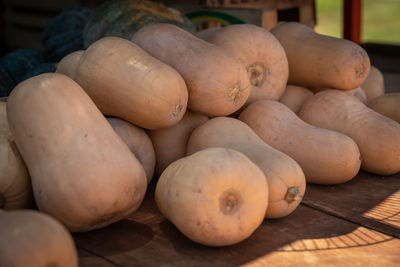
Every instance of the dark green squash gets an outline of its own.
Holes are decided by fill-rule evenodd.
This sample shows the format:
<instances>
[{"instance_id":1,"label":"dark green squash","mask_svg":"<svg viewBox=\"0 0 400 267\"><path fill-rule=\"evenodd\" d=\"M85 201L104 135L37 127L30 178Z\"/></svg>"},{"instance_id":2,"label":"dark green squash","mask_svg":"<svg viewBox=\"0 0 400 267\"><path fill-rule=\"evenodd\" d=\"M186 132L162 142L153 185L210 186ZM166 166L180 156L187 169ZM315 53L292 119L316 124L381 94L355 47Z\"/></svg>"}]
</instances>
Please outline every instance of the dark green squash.
<instances>
[{"instance_id":1,"label":"dark green squash","mask_svg":"<svg viewBox=\"0 0 400 267\"><path fill-rule=\"evenodd\" d=\"M83 29L92 11L90 8L77 6L66 9L49 21L44 30L42 39L44 50L44 57L47 62L58 62L66 55L72 52L83 49L83 42L82 35Z\"/></svg>"},{"instance_id":2,"label":"dark green squash","mask_svg":"<svg viewBox=\"0 0 400 267\"><path fill-rule=\"evenodd\" d=\"M25 74L33 70L42 63L44 62L43 56L40 52L33 49L26 48L22 48L13 51L1 57L0 58L0 97L8 96L15 86L17 84L25 79Z\"/></svg>"},{"instance_id":3,"label":"dark green squash","mask_svg":"<svg viewBox=\"0 0 400 267\"><path fill-rule=\"evenodd\" d=\"M83 36L84 47L87 48L90 44L103 37L108 36L115 36L127 39L131 39L134 33L142 27L151 23L168 23L176 25L190 32L195 32L195 28L189 19L177 10L170 8L168 8L161 4L146 0L111 0L113 1L108 1L94 9L85 26Z\"/></svg>"}]
</instances>

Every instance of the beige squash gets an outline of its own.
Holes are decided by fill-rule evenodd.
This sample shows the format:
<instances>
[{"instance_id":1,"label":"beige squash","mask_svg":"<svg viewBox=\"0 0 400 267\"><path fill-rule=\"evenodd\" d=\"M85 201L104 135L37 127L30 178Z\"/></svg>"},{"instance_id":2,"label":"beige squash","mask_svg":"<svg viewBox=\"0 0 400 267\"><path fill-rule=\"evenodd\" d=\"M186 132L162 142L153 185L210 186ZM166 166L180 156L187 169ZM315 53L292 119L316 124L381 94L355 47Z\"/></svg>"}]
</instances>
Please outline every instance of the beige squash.
<instances>
[{"instance_id":1,"label":"beige squash","mask_svg":"<svg viewBox=\"0 0 400 267\"><path fill-rule=\"evenodd\" d=\"M378 96L369 102L368 107L377 112L391 119L400 123L400 93L387 93L389 94L384 94L380 96Z\"/></svg>"},{"instance_id":2,"label":"beige squash","mask_svg":"<svg viewBox=\"0 0 400 267\"><path fill-rule=\"evenodd\" d=\"M155 195L157 205L162 214L170 221L186 236L196 242L209 246L223 246L235 244L249 237L263 221L268 203L268 186L264 175L260 169L243 154L235 150L220 148L209 148L178 160L169 165L159 178L156 188Z\"/></svg>"},{"instance_id":3,"label":"beige squash","mask_svg":"<svg viewBox=\"0 0 400 267\"><path fill-rule=\"evenodd\" d=\"M375 98L385 93L384 82L384 77L382 73L379 69L374 66L371 66L370 71L368 76L361 86L365 93L367 98L367 102L371 101Z\"/></svg>"},{"instance_id":4,"label":"beige squash","mask_svg":"<svg viewBox=\"0 0 400 267\"><path fill-rule=\"evenodd\" d=\"M175 125L174 126L162 129L149 131L148 133L150 137L154 147L156 156L156 161L155 174L158 178L168 165L186 155L186 150L187 144L189 137L193 130L208 120L206 116L196 113L187 110L182 120Z\"/></svg>"},{"instance_id":5,"label":"beige squash","mask_svg":"<svg viewBox=\"0 0 400 267\"><path fill-rule=\"evenodd\" d=\"M184 81L180 75L172 68L151 56L142 49L130 41L117 37L105 37L92 44L85 52L80 60L76 70L75 79L88 94L104 114L121 118L143 128L150 129L156 129L174 125L181 119L185 112L187 104L187 89Z\"/></svg>"},{"instance_id":6,"label":"beige squash","mask_svg":"<svg viewBox=\"0 0 400 267\"><path fill-rule=\"evenodd\" d=\"M300 166L291 158L285 154L273 148L261 140L251 128L239 120L227 117L218 117L209 120L205 123L194 130L189 139L187 147L187 154L190 155L200 150L211 147L222 147L236 150L243 153L259 167L263 172L268 182L269 192L268 208L266 214L266 218L277 218L286 216L293 212L300 203L305 192L306 184L304 174Z\"/></svg>"},{"instance_id":7,"label":"beige squash","mask_svg":"<svg viewBox=\"0 0 400 267\"><path fill-rule=\"evenodd\" d=\"M291 85L287 85L283 95L282 96L279 100L279 102L283 103L285 105L294 112L297 113L300 109L304 101L313 95L313 92L307 88L301 86Z\"/></svg>"},{"instance_id":8,"label":"beige squash","mask_svg":"<svg viewBox=\"0 0 400 267\"><path fill-rule=\"evenodd\" d=\"M28 168L31 177L36 204L40 210L51 215L64 224L71 231L87 231L103 227L121 219L137 209L144 197L147 185L147 179L143 168L126 145L112 128L93 102L78 84L65 75L54 73L47 73L27 79L18 85L9 96L7 107L7 112L10 129L14 137L18 148Z\"/></svg>"},{"instance_id":9,"label":"beige squash","mask_svg":"<svg viewBox=\"0 0 400 267\"><path fill-rule=\"evenodd\" d=\"M240 115L239 119L249 125L260 138L269 145L293 158L301 167L304 172L307 182L322 184L336 184L346 182L354 178L360 169L361 161L359 149L354 141L347 136L338 132L316 127L304 122L291 110L283 104L275 101L265 100L260 100L248 106Z\"/></svg>"},{"instance_id":10,"label":"beige squash","mask_svg":"<svg viewBox=\"0 0 400 267\"><path fill-rule=\"evenodd\" d=\"M347 90L353 89L360 86L368 76L370 65L370 61L368 55L362 47L348 40L328 36L316 33L313 29L303 24L296 22L289 22L276 25L271 32L280 42L285 50L289 64L289 76L288 83L307 87L332 88Z\"/></svg>"},{"instance_id":11,"label":"beige squash","mask_svg":"<svg viewBox=\"0 0 400 267\"><path fill-rule=\"evenodd\" d=\"M200 39L188 32L172 24L167 24L159 23L146 25L134 34L132 41L137 44L153 56L166 63L177 70L185 80L189 92L188 108L195 112L209 116L226 116L236 111L244 105L250 93L250 84L246 69L241 63L226 51L224 49Z\"/></svg>"},{"instance_id":12,"label":"beige squash","mask_svg":"<svg viewBox=\"0 0 400 267\"><path fill-rule=\"evenodd\" d=\"M78 63L85 51L83 50L79 50L69 54L62 58L60 62L58 64L56 69L56 73L58 73L66 75L72 79L76 78L75 77L75 74Z\"/></svg>"},{"instance_id":13,"label":"beige squash","mask_svg":"<svg viewBox=\"0 0 400 267\"><path fill-rule=\"evenodd\" d=\"M24 162L16 146L8 126L6 110L6 102L0 101L0 209L7 209L5 210L28 208L31 206L33 198L30 177Z\"/></svg>"},{"instance_id":14,"label":"beige squash","mask_svg":"<svg viewBox=\"0 0 400 267\"><path fill-rule=\"evenodd\" d=\"M400 171L400 124L374 111L363 104L354 97L336 90L328 90L319 93L308 99L303 105L299 113L299 117L308 123L319 127L341 132L352 138L358 146L361 154L362 161L361 168L372 173L383 175L390 175Z\"/></svg>"},{"instance_id":15,"label":"beige squash","mask_svg":"<svg viewBox=\"0 0 400 267\"><path fill-rule=\"evenodd\" d=\"M357 87L357 88L349 90L344 91L339 89L323 88L312 88L312 90L315 94L316 93L327 90L336 90L341 91L349 95L351 95L355 97L361 102L364 104L367 104L367 99L366 95L364 91L361 87Z\"/></svg>"},{"instance_id":16,"label":"beige squash","mask_svg":"<svg viewBox=\"0 0 400 267\"><path fill-rule=\"evenodd\" d=\"M366 105L367 103L367 98L365 93L361 86L351 90L345 91L345 93L353 95L355 97L361 102Z\"/></svg>"},{"instance_id":17,"label":"beige squash","mask_svg":"<svg viewBox=\"0 0 400 267\"><path fill-rule=\"evenodd\" d=\"M0 266L5 267L48 267L52 266L63 267L78 267L78 255L74 243L73 238L64 226L54 219L46 214L31 210L19 210L3 212L0 209Z\"/></svg>"},{"instance_id":18,"label":"beige squash","mask_svg":"<svg viewBox=\"0 0 400 267\"><path fill-rule=\"evenodd\" d=\"M149 184L153 176L155 167L155 153L153 145L149 137L144 130L128 122L118 118L107 118L108 121L113 128L129 148L142 165L146 173L147 183Z\"/></svg>"},{"instance_id":19,"label":"beige squash","mask_svg":"<svg viewBox=\"0 0 400 267\"><path fill-rule=\"evenodd\" d=\"M241 63L245 66L251 83L250 90L250 95L246 103L249 104L258 100L263 99L278 100L282 95L285 89L289 74L288 63L284 49L276 38L267 30L259 26L248 24L237 24L220 28L217 30L214 28L207 29L199 32L197 36L224 49L233 56L239 59Z\"/></svg>"}]
</instances>

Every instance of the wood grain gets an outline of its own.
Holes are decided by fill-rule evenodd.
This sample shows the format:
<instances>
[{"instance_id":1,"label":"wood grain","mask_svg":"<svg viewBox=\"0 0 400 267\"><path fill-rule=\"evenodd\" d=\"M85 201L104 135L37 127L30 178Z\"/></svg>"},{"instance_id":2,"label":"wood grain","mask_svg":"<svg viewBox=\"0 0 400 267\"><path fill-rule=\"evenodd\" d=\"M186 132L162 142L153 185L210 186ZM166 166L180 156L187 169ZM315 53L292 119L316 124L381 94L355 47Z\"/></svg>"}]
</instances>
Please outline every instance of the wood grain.
<instances>
[{"instance_id":1,"label":"wood grain","mask_svg":"<svg viewBox=\"0 0 400 267\"><path fill-rule=\"evenodd\" d=\"M103 229L86 233L73 234L78 247L109 262L118 266L235 266L239 265L258 266L296 266L304 264L335 265L354 266L354 262L360 265L372 265L393 266L400 263L400 254L393 251L400 251L400 239L363 227L356 223L336 217L307 206L300 205L297 210L285 218L265 221L247 240L232 246L217 248L206 247L189 240L159 213L154 200L154 184L150 189L140 209L123 220ZM90 266L83 262L80 266Z\"/></svg>"},{"instance_id":2,"label":"wood grain","mask_svg":"<svg viewBox=\"0 0 400 267\"><path fill-rule=\"evenodd\" d=\"M360 172L355 178L346 183L332 186L316 185L307 184L307 190L303 202L307 206L353 222L372 229L400 238L400 173L390 176L378 176L365 172Z\"/></svg>"}]
</instances>

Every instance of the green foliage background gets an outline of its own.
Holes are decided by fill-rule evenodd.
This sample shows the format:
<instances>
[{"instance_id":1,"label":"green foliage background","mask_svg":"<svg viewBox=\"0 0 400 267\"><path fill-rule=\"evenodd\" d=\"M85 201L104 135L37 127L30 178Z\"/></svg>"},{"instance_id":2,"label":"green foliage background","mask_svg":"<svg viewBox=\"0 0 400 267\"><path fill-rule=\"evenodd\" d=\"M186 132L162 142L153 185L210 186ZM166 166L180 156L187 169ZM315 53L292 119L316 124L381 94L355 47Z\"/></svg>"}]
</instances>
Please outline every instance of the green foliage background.
<instances>
[{"instance_id":1,"label":"green foliage background","mask_svg":"<svg viewBox=\"0 0 400 267\"><path fill-rule=\"evenodd\" d=\"M370 42L392 44L400 44L400 0L362 0L362 32L361 34L362 42ZM339 37L343 36L342 30L343 24L343 0L316 0L316 4L317 24L315 28L317 32L332 36Z\"/></svg>"}]
</instances>

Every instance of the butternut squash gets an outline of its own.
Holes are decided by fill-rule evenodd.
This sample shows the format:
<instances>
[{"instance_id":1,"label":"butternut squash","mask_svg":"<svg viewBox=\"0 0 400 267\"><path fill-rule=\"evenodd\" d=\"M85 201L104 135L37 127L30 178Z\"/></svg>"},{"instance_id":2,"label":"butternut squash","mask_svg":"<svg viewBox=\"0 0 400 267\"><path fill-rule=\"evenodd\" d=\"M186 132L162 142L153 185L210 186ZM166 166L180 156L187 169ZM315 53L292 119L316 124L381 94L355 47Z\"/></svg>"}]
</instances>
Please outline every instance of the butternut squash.
<instances>
[{"instance_id":1,"label":"butternut squash","mask_svg":"<svg viewBox=\"0 0 400 267\"><path fill-rule=\"evenodd\" d=\"M360 86L368 76L370 65L370 61L368 55L362 47L350 41L315 33L313 29L303 24L295 22L290 22L277 25L270 31L280 42L285 50L289 64L289 74L288 83L310 87L323 87L347 90L353 89Z\"/></svg>"},{"instance_id":2,"label":"butternut squash","mask_svg":"<svg viewBox=\"0 0 400 267\"><path fill-rule=\"evenodd\" d=\"M319 93L308 99L303 105L298 116L308 123L319 127L341 132L352 138L358 146L361 154L362 161L361 168L370 172L381 175L390 175L400 171L400 124L374 111L363 104L354 97L336 90L328 90Z\"/></svg>"},{"instance_id":3,"label":"butternut squash","mask_svg":"<svg viewBox=\"0 0 400 267\"><path fill-rule=\"evenodd\" d=\"M366 79L361 86L365 93L367 98L367 102L368 102L379 96L384 94L385 93L384 82L384 77L380 70L374 66L371 66L369 74Z\"/></svg>"},{"instance_id":4,"label":"butternut squash","mask_svg":"<svg viewBox=\"0 0 400 267\"><path fill-rule=\"evenodd\" d=\"M365 93L361 86L351 90L345 91L345 93L350 94L357 98L360 102L366 105L367 103L367 98Z\"/></svg>"},{"instance_id":5,"label":"butternut squash","mask_svg":"<svg viewBox=\"0 0 400 267\"><path fill-rule=\"evenodd\" d=\"M33 198L30 177L24 162L16 146L8 125L6 110L6 102L0 101L0 209L7 209L5 210L28 208L31 206Z\"/></svg>"},{"instance_id":6,"label":"butternut squash","mask_svg":"<svg viewBox=\"0 0 400 267\"><path fill-rule=\"evenodd\" d=\"M144 128L151 129L156 129L171 126L177 123L183 117L187 104L187 90L184 80L174 69L154 58L132 42L118 37L105 37L92 44L82 56L77 67L75 79L88 94L104 114L118 117Z\"/></svg>"},{"instance_id":7,"label":"butternut squash","mask_svg":"<svg viewBox=\"0 0 400 267\"><path fill-rule=\"evenodd\" d=\"M259 168L244 155L236 150L220 148L208 148L173 162L162 174L157 183L155 195L157 205L162 214L170 221L186 236L196 242L209 246L223 246L235 244L249 237L262 222L268 205L268 187L265 177Z\"/></svg>"},{"instance_id":8,"label":"butternut squash","mask_svg":"<svg viewBox=\"0 0 400 267\"><path fill-rule=\"evenodd\" d=\"M107 118L109 123L139 161L143 167L145 171L148 185L152 179L154 173L155 165L155 153L152 142L149 137L144 130L132 124L121 119L115 118Z\"/></svg>"},{"instance_id":9,"label":"butternut squash","mask_svg":"<svg viewBox=\"0 0 400 267\"><path fill-rule=\"evenodd\" d=\"M236 150L244 154L262 170L267 180L269 191L268 207L265 218L276 218L283 217L294 211L301 201L305 191L306 185L304 174L300 166L291 158L285 154L273 148L261 140L251 128L239 120L227 117L218 117L209 120L194 130L189 139L187 147L187 155L190 155L200 150L211 147L222 147Z\"/></svg>"},{"instance_id":10,"label":"butternut squash","mask_svg":"<svg viewBox=\"0 0 400 267\"><path fill-rule=\"evenodd\" d=\"M389 94L384 94L376 97L369 102L368 107L377 112L391 119L400 123L400 93L387 93Z\"/></svg>"},{"instance_id":11,"label":"butternut squash","mask_svg":"<svg viewBox=\"0 0 400 267\"><path fill-rule=\"evenodd\" d=\"M203 114L207 116L225 116L234 112L244 105L250 93L250 82L245 67L236 59L221 48L217 46L200 39L193 35L176 26L169 24L158 23L145 26L135 33L131 40L133 41L153 56L166 63L177 70L182 76L187 84L189 96L188 107L194 112Z\"/></svg>"},{"instance_id":12,"label":"butternut squash","mask_svg":"<svg viewBox=\"0 0 400 267\"><path fill-rule=\"evenodd\" d=\"M321 184L336 184L346 182L355 177L360 168L361 162L359 149L354 141L347 136L338 132L316 127L302 121L296 114L283 104L275 101L265 100L260 100L249 105L241 114L238 118L244 122L266 143L294 159L301 167L304 172L305 176L307 182Z\"/></svg>"},{"instance_id":13,"label":"butternut squash","mask_svg":"<svg viewBox=\"0 0 400 267\"><path fill-rule=\"evenodd\" d=\"M3 212L0 209L0 266L7 267L41 267L45 266L74 267L78 267L78 255L72 237L65 227L57 221L46 214L31 210L19 210Z\"/></svg>"},{"instance_id":14,"label":"butternut squash","mask_svg":"<svg viewBox=\"0 0 400 267\"><path fill-rule=\"evenodd\" d=\"M177 160L185 156L186 152L187 143L190 135L193 130L208 120L206 116L196 113L187 110L181 121L180 121L174 126L162 129L148 131L149 136L153 144L155 150L156 158L155 174L158 178L168 165Z\"/></svg>"},{"instance_id":15,"label":"butternut squash","mask_svg":"<svg viewBox=\"0 0 400 267\"><path fill-rule=\"evenodd\" d=\"M349 95L351 95L355 97L361 102L364 104L367 104L367 99L366 95L364 91L361 87L357 87L357 88L349 90L344 91L339 89L323 88L312 88L312 90L315 94L316 93L327 90L338 90L343 92Z\"/></svg>"},{"instance_id":16,"label":"butternut squash","mask_svg":"<svg viewBox=\"0 0 400 267\"><path fill-rule=\"evenodd\" d=\"M301 86L291 85L287 85L283 95L282 96L279 100L279 102L283 103L285 105L295 113L298 113L304 101L313 95L313 92L307 88Z\"/></svg>"},{"instance_id":17,"label":"butternut squash","mask_svg":"<svg viewBox=\"0 0 400 267\"><path fill-rule=\"evenodd\" d=\"M211 28L198 32L197 36L222 48L240 61L246 68L250 82L250 95L246 103L246 105L261 99L278 100L283 94L289 75L288 63L284 49L276 38L267 30L259 26L248 24L236 24L216 29Z\"/></svg>"},{"instance_id":18,"label":"butternut squash","mask_svg":"<svg viewBox=\"0 0 400 267\"><path fill-rule=\"evenodd\" d=\"M87 231L103 227L121 219L138 208L145 194L147 183L146 176L143 168L125 144L100 112L93 102L78 84L65 75L54 73L47 73L27 79L18 85L9 96L7 107L7 113L10 129L19 150L28 168L31 177L36 204L40 210L51 215L61 222L71 231Z\"/></svg>"},{"instance_id":19,"label":"butternut squash","mask_svg":"<svg viewBox=\"0 0 400 267\"><path fill-rule=\"evenodd\" d=\"M78 63L84 53L84 50L79 50L69 54L62 58L60 62L58 64L56 69L56 73L60 73L66 75L72 79L73 79L75 78L75 74Z\"/></svg>"}]
</instances>

